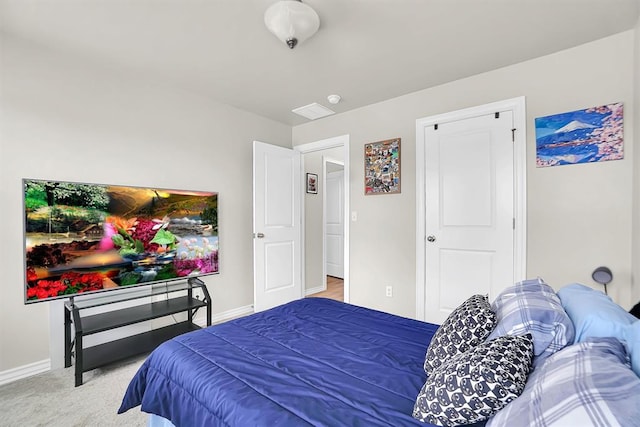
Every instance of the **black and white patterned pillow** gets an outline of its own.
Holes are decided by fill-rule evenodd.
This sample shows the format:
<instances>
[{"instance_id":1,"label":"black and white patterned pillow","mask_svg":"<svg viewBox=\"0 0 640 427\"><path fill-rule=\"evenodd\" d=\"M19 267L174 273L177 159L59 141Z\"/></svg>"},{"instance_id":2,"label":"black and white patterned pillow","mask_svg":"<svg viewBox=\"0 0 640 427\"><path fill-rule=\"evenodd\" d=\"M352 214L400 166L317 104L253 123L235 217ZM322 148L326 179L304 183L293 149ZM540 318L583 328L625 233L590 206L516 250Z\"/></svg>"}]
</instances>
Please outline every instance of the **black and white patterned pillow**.
<instances>
[{"instance_id":1,"label":"black and white patterned pillow","mask_svg":"<svg viewBox=\"0 0 640 427\"><path fill-rule=\"evenodd\" d=\"M449 358L466 351L484 342L497 324L497 318L488 301L488 295L473 295L454 310L441 325L434 335L427 350L424 365L425 372L429 374Z\"/></svg>"},{"instance_id":2,"label":"black and white patterned pillow","mask_svg":"<svg viewBox=\"0 0 640 427\"><path fill-rule=\"evenodd\" d=\"M441 426L457 426L486 420L521 394L524 388L531 368L533 356L533 340L531 334L520 336L506 335L484 343L452 358L437 369L428 377L416 400L413 413L413 417L421 421Z\"/></svg>"}]
</instances>

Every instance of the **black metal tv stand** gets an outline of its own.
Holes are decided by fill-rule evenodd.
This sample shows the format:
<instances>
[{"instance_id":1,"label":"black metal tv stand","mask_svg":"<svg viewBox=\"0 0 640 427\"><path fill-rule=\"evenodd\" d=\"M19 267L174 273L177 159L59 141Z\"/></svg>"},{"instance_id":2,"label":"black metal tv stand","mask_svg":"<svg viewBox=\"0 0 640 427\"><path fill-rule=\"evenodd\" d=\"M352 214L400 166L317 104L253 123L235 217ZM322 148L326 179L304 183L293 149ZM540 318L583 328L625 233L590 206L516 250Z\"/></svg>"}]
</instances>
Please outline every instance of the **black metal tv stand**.
<instances>
[{"instance_id":1,"label":"black metal tv stand","mask_svg":"<svg viewBox=\"0 0 640 427\"><path fill-rule=\"evenodd\" d=\"M204 282L196 278L190 278L183 282L171 282L164 284L138 288L134 291L116 295L112 294L85 299L71 297L65 304L65 367L70 367L72 363L72 355L75 360L75 387L83 384L83 373L105 365L151 351L161 343L178 335L201 328L192 322L194 315L199 308L206 307L207 326L211 326L211 299ZM143 333L89 347L83 347L83 337L110 330L183 312L187 312L187 319L164 327L153 329ZM137 305L89 315L83 315L83 310L121 302L152 297L166 293L166 298L161 301L147 302Z\"/></svg>"}]
</instances>

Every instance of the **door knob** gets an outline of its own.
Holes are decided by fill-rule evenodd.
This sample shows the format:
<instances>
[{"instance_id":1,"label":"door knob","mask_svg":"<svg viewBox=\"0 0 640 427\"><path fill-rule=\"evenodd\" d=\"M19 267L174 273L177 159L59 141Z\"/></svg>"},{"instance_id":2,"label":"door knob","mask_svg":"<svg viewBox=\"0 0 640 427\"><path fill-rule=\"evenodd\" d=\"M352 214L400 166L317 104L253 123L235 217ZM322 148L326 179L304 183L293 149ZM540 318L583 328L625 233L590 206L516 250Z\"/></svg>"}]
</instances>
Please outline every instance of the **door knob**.
<instances>
[{"instance_id":1,"label":"door knob","mask_svg":"<svg viewBox=\"0 0 640 427\"><path fill-rule=\"evenodd\" d=\"M255 237L259 238L263 238L265 237L264 233L257 233L256 232Z\"/></svg>"},{"instance_id":2,"label":"door knob","mask_svg":"<svg viewBox=\"0 0 640 427\"><path fill-rule=\"evenodd\" d=\"M432 235L430 235L427 237L427 241L430 242L434 242L436 241L436 237Z\"/></svg>"}]
</instances>

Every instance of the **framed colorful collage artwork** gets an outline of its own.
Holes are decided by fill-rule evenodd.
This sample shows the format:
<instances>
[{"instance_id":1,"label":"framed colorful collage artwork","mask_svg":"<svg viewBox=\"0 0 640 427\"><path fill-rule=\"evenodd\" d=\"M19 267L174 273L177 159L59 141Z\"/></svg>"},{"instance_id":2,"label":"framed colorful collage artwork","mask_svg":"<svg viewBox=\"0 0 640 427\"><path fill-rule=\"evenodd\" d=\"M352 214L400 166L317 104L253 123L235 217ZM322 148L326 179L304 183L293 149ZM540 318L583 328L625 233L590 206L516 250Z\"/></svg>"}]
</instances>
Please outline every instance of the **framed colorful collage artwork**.
<instances>
[{"instance_id":1,"label":"framed colorful collage artwork","mask_svg":"<svg viewBox=\"0 0 640 427\"><path fill-rule=\"evenodd\" d=\"M400 179L401 173L400 150L401 138L393 139L370 143L365 144L364 151L364 159L365 195L392 194L401 192Z\"/></svg>"}]
</instances>

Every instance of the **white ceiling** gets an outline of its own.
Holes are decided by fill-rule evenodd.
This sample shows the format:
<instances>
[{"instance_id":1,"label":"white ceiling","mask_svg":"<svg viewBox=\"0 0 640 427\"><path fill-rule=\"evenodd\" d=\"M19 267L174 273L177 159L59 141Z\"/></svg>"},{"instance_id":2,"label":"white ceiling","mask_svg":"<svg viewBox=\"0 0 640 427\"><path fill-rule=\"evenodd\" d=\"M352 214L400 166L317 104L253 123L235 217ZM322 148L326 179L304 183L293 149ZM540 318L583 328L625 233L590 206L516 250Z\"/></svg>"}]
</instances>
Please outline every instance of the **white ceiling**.
<instances>
[{"instance_id":1,"label":"white ceiling","mask_svg":"<svg viewBox=\"0 0 640 427\"><path fill-rule=\"evenodd\" d=\"M318 12L321 22L320 30L315 36L291 50L268 32L263 23L263 12L276 0L0 0L0 29L6 34L101 65L165 82L183 89L196 91L224 103L291 125L308 121L290 112L294 108L316 102L330 107L339 113L422 89L554 52L633 28L639 18L640 0L303 0ZM332 107L325 98L332 93L341 94L343 101Z\"/></svg>"}]
</instances>

